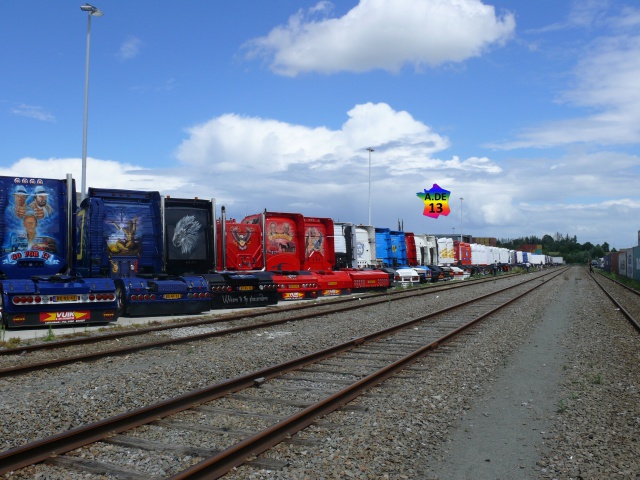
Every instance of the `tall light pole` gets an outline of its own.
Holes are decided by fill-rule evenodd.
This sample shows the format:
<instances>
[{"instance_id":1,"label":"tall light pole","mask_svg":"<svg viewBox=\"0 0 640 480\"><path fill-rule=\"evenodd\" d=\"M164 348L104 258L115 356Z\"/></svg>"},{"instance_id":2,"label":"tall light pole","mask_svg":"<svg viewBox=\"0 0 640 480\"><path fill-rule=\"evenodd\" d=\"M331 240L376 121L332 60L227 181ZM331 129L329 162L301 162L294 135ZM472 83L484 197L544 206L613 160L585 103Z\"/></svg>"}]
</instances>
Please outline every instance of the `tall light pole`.
<instances>
[{"instance_id":1,"label":"tall light pole","mask_svg":"<svg viewBox=\"0 0 640 480\"><path fill-rule=\"evenodd\" d=\"M81 192L81 202L86 196L86 173L87 151L87 138L88 116L88 105L89 83L89 70L90 48L91 18L93 16L100 17L104 13L94 6L87 4L80 6L81 10L88 13L88 23L86 49L85 89L84 98L84 110L83 133L82 167Z\"/></svg>"},{"instance_id":2,"label":"tall light pole","mask_svg":"<svg viewBox=\"0 0 640 480\"><path fill-rule=\"evenodd\" d=\"M374 150L373 148L369 147L368 146L367 150L369 153L369 161L368 182L368 225L370 226L372 225L371 218L371 154Z\"/></svg>"},{"instance_id":3,"label":"tall light pole","mask_svg":"<svg viewBox=\"0 0 640 480\"><path fill-rule=\"evenodd\" d=\"M460 221L461 225L460 230L460 242L464 241L463 240L462 229L463 228L462 205L463 197L460 197Z\"/></svg>"}]
</instances>

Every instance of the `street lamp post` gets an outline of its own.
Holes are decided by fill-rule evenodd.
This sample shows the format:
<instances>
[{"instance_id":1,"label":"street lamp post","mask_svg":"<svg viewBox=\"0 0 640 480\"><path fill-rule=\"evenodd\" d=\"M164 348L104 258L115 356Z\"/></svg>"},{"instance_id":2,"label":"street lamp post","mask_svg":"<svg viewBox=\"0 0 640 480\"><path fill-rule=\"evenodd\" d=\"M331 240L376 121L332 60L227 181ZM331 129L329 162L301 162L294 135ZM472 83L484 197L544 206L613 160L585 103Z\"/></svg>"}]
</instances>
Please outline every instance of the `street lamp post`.
<instances>
[{"instance_id":1,"label":"street lamp post","mask_svg":"<svg viewBox=\"0 0 640 480\"><path fill-rule=\"evenodd\" d=\"M463 197L460 197L460 221L461 225L460 232L460 239L461 243L463 241L463 237L462 232L463 232L462 227L463 229L462 205Z\"/></svg>"},{"instance_id":2,"label":"street lamp post","mask_svg":"<svg viewBox=\"0 0 640 480\"><path fill-rule=\"evenodd\" d=\"M368 225L370 226L372 225L371 218L371 154L374 150L373 148L369 147L368 146L367 150L369 153L369 161L368 182Z\"/></svg>"},{"instance_id":3,"label":"street lamp post","mask_svg":"<svg viewBox=\"0 0 640 480\"><path fill-rule=\"evenodd\" d=\"M81 10L88 13L88 27L87 32L86 55L85 83L84 104L83 138L82 163L81 196L82 201L86 196L86 173L87 151L87 138L88 116L88 103L89 81L89 70L90 48L91 18L93 16L100 17L104 13L94 6L88 4L80 6Z\"/></svg>"}]
</instances>

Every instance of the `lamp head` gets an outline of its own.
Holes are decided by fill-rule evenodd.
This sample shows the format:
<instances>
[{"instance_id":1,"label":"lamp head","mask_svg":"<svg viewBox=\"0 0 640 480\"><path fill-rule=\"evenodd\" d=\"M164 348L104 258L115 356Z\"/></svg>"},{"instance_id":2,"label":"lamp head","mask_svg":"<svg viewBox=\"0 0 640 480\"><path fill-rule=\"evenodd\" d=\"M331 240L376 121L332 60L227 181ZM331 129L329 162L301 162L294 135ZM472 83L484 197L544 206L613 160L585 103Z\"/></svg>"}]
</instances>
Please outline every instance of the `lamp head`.
<instances>
[{"instance_id":1,"label":"lamp head","mask_svg":"<svg viewBox=\"0 0 640 480\"><path fill-rule=\"evenodd\" d=\"M87 12L91 15L93 16L97 16L98 17L103 16L103 12L98 9L98 8L87 3L87 4L83 5L80 7L82 11Z\"/></svg>"}]
</instances>

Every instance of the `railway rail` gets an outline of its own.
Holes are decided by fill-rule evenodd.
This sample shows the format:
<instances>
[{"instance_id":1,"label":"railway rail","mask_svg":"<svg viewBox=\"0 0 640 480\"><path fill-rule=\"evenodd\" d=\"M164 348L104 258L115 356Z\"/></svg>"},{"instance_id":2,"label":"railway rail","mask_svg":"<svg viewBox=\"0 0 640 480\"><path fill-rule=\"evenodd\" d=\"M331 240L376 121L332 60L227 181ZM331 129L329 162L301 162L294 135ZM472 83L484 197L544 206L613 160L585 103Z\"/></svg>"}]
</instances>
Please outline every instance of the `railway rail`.
<instances>
[{"instance_id":1,"label":"railway rail","mask_svg":"<svg viewBox=\"0 0 640 480\"><path fill-rule=\"evenodd\" d=\"M42 343L14 349L0 351L1 356L13 355L11 361L17 364L0 368L0 378L4 378L41 370L55 368L79 362L89 362L108 357L121 356L145 350L205 340L211 338L275 326L286 323L310 319L323 315L338 314L365 307L370 307L425 295L438 294L444 291L470 286L509 277L500 276L472 282L449 283L443 286L431 288L421 288L345 298L334 299L329 302L310 305L298 305L264 311L230 315L219 318L206 318L177 324L163 325L90 337L84 337L49 343ZM173 337L161 340L146 338L128 345L122 345L122 339L160 333L177 328L213 326L217 327L203 333ZM68 351L59 357L40 360L32 359L30 354L37 351L65 349L70 350L74 347L99 343L105 345L101 350L78 354ZM540 275L548 275L552 273L546 272Z\"/></svg>"},{"instance_id":2,"label":"railway rail","mask_svg":"<svg viewBox=\"0 0 640 480\"><path fill-rule=\"evenodd\" d=\"M276 307L269 307L235 313L222 314L222 316L201 315L195 320L182 318L182 319L146 327L137 327L126 330L120 329L116 332L93 335L85 335L81 331L77 337L61 340L35 343L8 348L0 348L0 356L8 356L33 352L41 350L52 350L71 346L97 343L160 332L177 328L193 327L237 320L268 317L276 312L283 313L314 308L326 308L326 305L333 305L379 298L412 296L438 292L475 285L496 280L509 279L513 275L501 275L496 277L492 277L468 279L462 282L448 281L444 285L432 283L409 289L401 288L380 293L370 293L354 294L342 297L326 297L327 303L305 300L298 304L286 305L281 304ZM4 334L10 337L10 331ZM41 330L30 330L34 333ZM153 321L153 317L145 319Z\"/></svg>"},{"instance_id":3,"label":"railway rail","mask_svg":"<svg viewBox=\"0 0 640 480\"><path fill-rule=\"evenodd\" d=\"M136 448L153 457L168 452L180 458L174 471L165 473L175 479L198 478L218 478L230 470L283 441L292 441L291 436L348 403L359 395L410 365L439 346L466 331L480 321L563 273L563 269L543 277L535 276L526 281L451 307L446 308L317 352L145 407L58 434L0 453L0 474L44 461L57 467L124 475L128 478L155 478L148 472L136 472L101 459L115 448ZM194 435L195 446L184 445Z\"/></svg>"},{"instance_id":4,"label":"railway rail","mask_svg":"<svg viewBox=\"0 0 640 480\"><path fill-rule=\"evenodd\" d=\"M591 277L637 331L640 332L640 301L639 303L640 292L604 275L591 273Z\"/></svg>"}]
</instances>

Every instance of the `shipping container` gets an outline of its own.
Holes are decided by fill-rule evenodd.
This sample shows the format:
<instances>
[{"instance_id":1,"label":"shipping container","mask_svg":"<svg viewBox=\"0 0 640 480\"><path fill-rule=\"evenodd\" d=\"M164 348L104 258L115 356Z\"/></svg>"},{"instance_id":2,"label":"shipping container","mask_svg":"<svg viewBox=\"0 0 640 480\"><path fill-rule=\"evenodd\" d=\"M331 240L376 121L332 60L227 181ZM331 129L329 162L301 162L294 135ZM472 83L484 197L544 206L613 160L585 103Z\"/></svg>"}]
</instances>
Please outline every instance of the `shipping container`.
<instances>
[{"instance_id":1,"label":"shipping container","mask_svg":"<svg viewBox=\"0 0 640 480\"><path fill-rule=\"evenodd\" d=\"M639 246L632 248L633 266L633 279L637 281L640 281L640 246Z\"/></svg>"},{"instance_id":2,"label":"shipping container","mask_svg":"<svg viewBox=\"0 0 640 480\"><path fill-rule=\"evenodd\" d=\"M623 277L626 277L627 259L627 251L622 249L619 253L618 260L618 270L617 274Z\"/></svg>"},{"instance_id":3,"label":"shipping container","mask_svg":"<svg viewBox=\"0 0 640 480\"><path fill-rule=\"evenodd\" d=\"M493 237L472 237L472 239L471 243L474 243L489 246L497 246L497 239Z\"/></svg>"}]
</instances>

